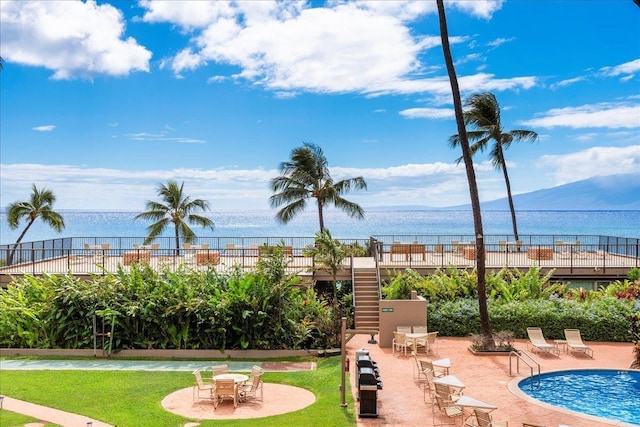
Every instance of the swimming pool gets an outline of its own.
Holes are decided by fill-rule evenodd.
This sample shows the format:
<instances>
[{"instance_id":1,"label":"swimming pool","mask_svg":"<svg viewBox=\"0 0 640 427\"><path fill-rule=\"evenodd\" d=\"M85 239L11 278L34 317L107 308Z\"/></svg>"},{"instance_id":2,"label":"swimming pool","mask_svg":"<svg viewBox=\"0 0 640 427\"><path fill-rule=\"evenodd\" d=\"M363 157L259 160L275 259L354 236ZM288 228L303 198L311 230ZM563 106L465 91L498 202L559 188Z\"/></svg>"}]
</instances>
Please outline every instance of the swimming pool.
<instances>
[{"instance_id":1,"label":"swimming pool","mask_svg":"<svg viewBox=\"0 0 640 427\"><path fill-rule=\"evenodd\" d=\"M520 391L542 402L590 415L628 423L640 426L640 371L586 369L578 370L560 371L542 374L539 378L540 382L538 387L535 379L528 378L517 383Z\"/></svg>"}]
</instances>

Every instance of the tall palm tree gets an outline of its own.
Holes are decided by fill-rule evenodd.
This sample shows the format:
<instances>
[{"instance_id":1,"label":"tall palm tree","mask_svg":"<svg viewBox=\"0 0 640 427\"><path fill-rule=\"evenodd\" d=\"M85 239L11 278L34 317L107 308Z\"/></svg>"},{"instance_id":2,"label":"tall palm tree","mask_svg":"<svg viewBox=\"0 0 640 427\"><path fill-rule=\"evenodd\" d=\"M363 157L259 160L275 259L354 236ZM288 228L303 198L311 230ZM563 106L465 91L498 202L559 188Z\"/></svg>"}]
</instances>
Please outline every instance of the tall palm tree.
<instances>
[{"instance_id":1,"label":"tall palm tree","mask_svg":"<svg viewBox=\"0 0 640 427\"><path fill-rule=\"evenodd\" d=\"M450 49L446 15L443 0L436 0L437 4L443 53L451 86L457 127L468 181L473 214L474 226L476 238L476 260L478 280L478 300L481 331L484 348L491 348L495 345L491 330L486 298L486 284L485 280L486 266L484 237L481 210L478 190L473 163L472 154L466 132L461 98L456 74Z\"/></svg>"},{"instance_id":2,"label":"tall palm tree","mask_svg":"<svg viewBox=\"0 0 640 427\"><path fill-rule=\"evenodd\" d=\"M214 229L214 225L213 221L203 216L191 213L197 210L205 211L209 209L209 205L207 201L200 199L192 199L183 193L184 182L179 185L174 180L169 180L166 185L160 183L157 190L158 197L159 195L162 201L148 201L146 204L146 211L135 216L135 219L144 219L156 221L147 228L148 232L148 236L145 240L146 245L156 237L161 234L170 223L174 224L176 249L179 254L180 244L180 234L184 237L185 242L191 242L196 236L188 224L198 225L204 228Z\"/></svg>"},{"instance_id":3,"label":"tall palm tree","mask_svg":"<svg viewBox=\"0 0 640 427\"><path fill-rule=\"evenodd\" d=\"M33 224L37 218L41 218L45 223L59 233L65 228L64 218L51 208L56 199L55 195L52 191L45 188L39 189L33 184L32 191L29 201L18 201L10 204L7 209L8 210L7 217L8 224L11 229L16 229L22 217L27 221L27 225L19 236L7 258L7 265L12 264L13 258L19 244L29 229Z\"/></svg>"},{"instance_id":4,"label":"tall palm tree","mask_svg":"<svg viewBox=\"0 0 640 427\"><path fill-rule=\"evenodd\" d=\"M468 139L474 143L469 147L473 156L478 151L484 151L491 140L495 142L491 149L490 156L494 168L502 170L506 186L508 201L510 209L515 240L519 240L515 210L511 191L511 187L504 155L504 150L509 148L513 141L535 142L538 138L538 134L534 131L521 129L506 131L503 128L500 117L500 106L494 94L490 93L473 94L465 103L468 108L464 113L465 124L472 129L466 131ZM460 142L457 134L450 138L451 147L457 147Z\"/></svg>"},{"instance_id":5,"label":"tall palm tree","mask_svg":"<svg viewBox=\"0 0 640 427\"><path fill-rule=\"evenodd\" d=\"M359 205L343 198L342 194L350 191L352 187L356 189L367 189L367 184L362 176L334 182L330 174L327 160L319 146L309 143L304 143L304 146L292 149L290 161L281 163L281 176L274 178L271 182L274 193L269 200L272 207L277 207L286 204L281 210L277 212L276 218L281 222L286 224L306 208L307 200L315 197L318 211L320 230L325 230L323 211L324 207L332 204L352 217L360 219L364 218L364 211Z\"/></svg>"}]
</instances>

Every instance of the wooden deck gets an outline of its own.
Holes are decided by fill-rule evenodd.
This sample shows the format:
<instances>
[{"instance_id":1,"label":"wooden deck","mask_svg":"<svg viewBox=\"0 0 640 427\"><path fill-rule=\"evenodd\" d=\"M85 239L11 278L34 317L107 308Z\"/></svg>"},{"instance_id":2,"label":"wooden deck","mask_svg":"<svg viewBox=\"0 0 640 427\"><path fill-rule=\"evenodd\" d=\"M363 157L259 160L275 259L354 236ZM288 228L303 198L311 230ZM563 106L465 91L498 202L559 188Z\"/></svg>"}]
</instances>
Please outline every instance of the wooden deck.
<instances>
[{"instance_id":1,"label":"wooden deck","mask_svg":"<svg viewBox=\"0 0 640 427\"><path fill-rule=\"evenodd\" d=\"M596 251L587 251L579 253L560 253L551 251L541 256L532 255L531 251L511 252L491 252L486 253L486 266L488 270L497 270L505 267L510 268L527 269L532 266L539 266L545 271L554 270L554 278L581 278L609 280L625 277L630 269L638 266L639 259ZM69 256L0 268L0 283L5 284L10 281L11 277L25 274L38 275L43 273L58 274L69 273L78 276L87 276L122 270L129 271L134 260L129 254L111 255L106 250L105 254ZM430 252L400 254L388 252L381 254L378 260L381 276L385 277L395 271L411 268L422 274L428 274L436 270L451 267L470 269L475 267L475 253L455 252L434 253ZM161 254L146 256L139 259L158 271L163 270L191 269L202 270L213 268L220 272L228 271L236 268L253 269L260 258L256 255L226 255L217 251L211 251L206 257L186 256L165 256ZM312 258L301 256L288 256L288 270L295 274L309 274L313 265ZM353 268L374 268L376 263L373 257L354 258ZM345 280L351 277L351 259L345 260L345 267L339 278Z\"/></svg>"}]
</instances>

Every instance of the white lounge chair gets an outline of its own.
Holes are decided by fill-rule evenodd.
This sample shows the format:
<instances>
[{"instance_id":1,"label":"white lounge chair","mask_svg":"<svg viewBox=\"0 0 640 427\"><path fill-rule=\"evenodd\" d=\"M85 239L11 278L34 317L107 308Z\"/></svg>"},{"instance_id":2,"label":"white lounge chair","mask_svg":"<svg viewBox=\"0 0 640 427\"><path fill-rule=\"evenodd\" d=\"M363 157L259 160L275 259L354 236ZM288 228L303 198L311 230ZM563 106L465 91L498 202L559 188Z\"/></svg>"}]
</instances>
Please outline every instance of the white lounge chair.
<instances>
[{"instance_id":1,"label":"white lounge chair","mask_svg":"<svg viewBox=\"0 0 640 427\"><path fill-rule=\"evenodd\" d=\"M535 327L527 327L527 332L529 339L531 348L535 351L536 349L545 352L554 354L559 357L559 350L558 346L548 343L544 337L541 328Z\"/></svg>"},{"instance_id":2,"label":"white lounge chair","mask_svg":"<svg viewBox=\"0 0 640 427\"><path fill-rule=\"evenodd\" d=\"M580 330L576 329L565 329L564 332L567 343L568 349L570 350L582 352L593 358L593 352L592 348L584 344L582 340Z\"/></svg>"}]
</instances>

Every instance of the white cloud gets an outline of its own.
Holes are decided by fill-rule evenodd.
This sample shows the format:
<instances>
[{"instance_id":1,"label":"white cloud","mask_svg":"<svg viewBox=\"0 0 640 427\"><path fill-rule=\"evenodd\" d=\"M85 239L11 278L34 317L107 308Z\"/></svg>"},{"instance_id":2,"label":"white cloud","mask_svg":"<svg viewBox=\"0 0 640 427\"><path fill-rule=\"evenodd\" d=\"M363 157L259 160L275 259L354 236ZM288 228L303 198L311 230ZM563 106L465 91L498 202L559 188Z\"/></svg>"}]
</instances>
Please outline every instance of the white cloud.
<instances>
[{"instance_id":1,"label":"white cloud","mask_svg":"<svg viewBox=\"0 0 640 427\"><path fill-rule=\"evenodd\" d=\"M640 145L625 147L595 147L582 151L561 155L545 155L537 162L536 167L544 169L555 169L551 173L556 181L556 186L585 179L595 176L601 176L630 173L640 174Z\"/></svg>"},{"instance_id":2,"label":"white cloud","mask_svg":"<svg viewBox=\"0 0 640 427\"><path fill-rule=\"evenodd\" d=\"M129 210L143 209L145 201L153 198L157 184L172 179L180 182L184 181L190 195L206 199L219 209L239 210L268 208L268 199L271 195L269 181L280 174L278 169L250 169L222 168L209 170L186 168L166 170L142 170L134 171L109 168L89 168L73 165L1 164L3 178L0 182L0 190L5 200L18 200L28 194L32 184L44 185L53 190L57 197L56 206L61 209L96 209ZM410 204L411 197L403 202L395 199L403 191L414 194L425 194L425 200L437 207L468 202L468 194L464 166L439 162L432 164L411 164L380 168L351 168L339 167L331 168L331 173L335 180L363 176L369 185L369 191L361 194L350 194L350 199L362 200L368 205L397 204ZM476 166L479 176L496 174L490 164L486 162ZM386 194L391 198L385 201L377 197L372 201L373 194ZM446 193L446 199L440 195Z\"/></svg>"},{"instance_id":3,"label":"white cloud","mask_svg":"<svg viewBox=\"0 0 640 427\"><path fill-rule=\"evenodd\" d=\"M52 131L57 127L54 125L40 125L42 126L37 126L32 128L32 130L40 132L48 132Z\"/></svg>"},{"instance_id":4,"label":"white cloud","mask_svg":"<svg viewBox=\"0 0 640 427\"><path fill-rule=\"evenodd\" d=\"M640 59L636 59L613 67L603 67L600 71L604 74L608 76L617 76L623 74L632 74L640 71Z\"/></svg>"},{"instance_id":5,"label":"white cloud","mask_svg":"<svg viewBox=\"0 0 640 427\"><path fill-rule=\"evenodd\" d=\"M98 73L117 76L127 75L133 71L149 71L149 61L152 53L131 38L123 39L125 26L123 15L119 10L108 4L99 5L94 2L66 1L24 1L2 0L0 34L3 56L6 60L24 65L45 67L54 71L53 79L90 78Z\"/></svg>"},{"instance_id":6,"label":"white cloud","mask_svg":"<svg viewBox=\"0 0 640 427\"><path fill-rule=\"evenodd\" d=\"M498 47L506 43L508 43L515 40L515 37L510 37L512 38L498 38L494 40L487 43L488 46L493 47Z\"/></svg>"},{"instance_id":7,"label":"white cloud","mask_svg":"<svg viewBox=\"0 0 640 427\"><path fill-rule=\"evenodd\" d=\"M453 109L435 108L412 108L401 111L399 114L407 118L412 119L418 118L437 119L455 119L455 114Z\"/></svg>"},{"instance_id":8,"label":"white cloud","mask_svg":"<svg viewBox=\"0 0 640 427\"><path fill-rule=\"evenodd\" d=\"M566 79L551 85L550 87L551 89L555 89L559 87L566 87L582 81L585 81L587 79L584 77L575 77L577 78Z\"/></svg>"},{"instance_id":9,"label":"white cloud","mask_svg":"<svg viewBox=\"0 0 640 427\"><path fill-rule=\"evenodd\" d=\"M522 124L533 127L551 128L560 126L574 128L640 128L640 104L618 103L601 103L574 107L569 107L554 109L538 114L539 117L533 119L520 122Z\"/></svg>"},{"instance_id":10,"label":"white cloud","mask_svg":"<svg viewBox=\"0 0 640 427\"><path fill-rule=\"evenodd\" d=\"M147 11L142 19L148 22L168 22L194 34L190 44L173 58L171 66L177 76L182 77L184 71L192 70L212 61L239 67L241 71L230 77L266 87L282 98L294 96L303 91L318 93L340 93L357 92L370 95L430 92L439 97L450 92L448 80L443 77L427 80L420 77L433 66L422 62L417 58L426 51L440 45L440 37L436 35L415 35L407 24L423 15L437 12L434 2L395 1L391 2L329 2L323 7L313 7L307 2L224 2L224 6L189 2L160 2L147 0L140 3ZM500 90L528 88L535 84L535 78L529 77L496 80L492 74L460 77L461 85L466 81L468 90ZM482 18L488 18L501 7L502 1L479 1L452 1L447 4ZM451 44L466 42L467 37L450 37Z\"/></svg>"}]
</instances>

